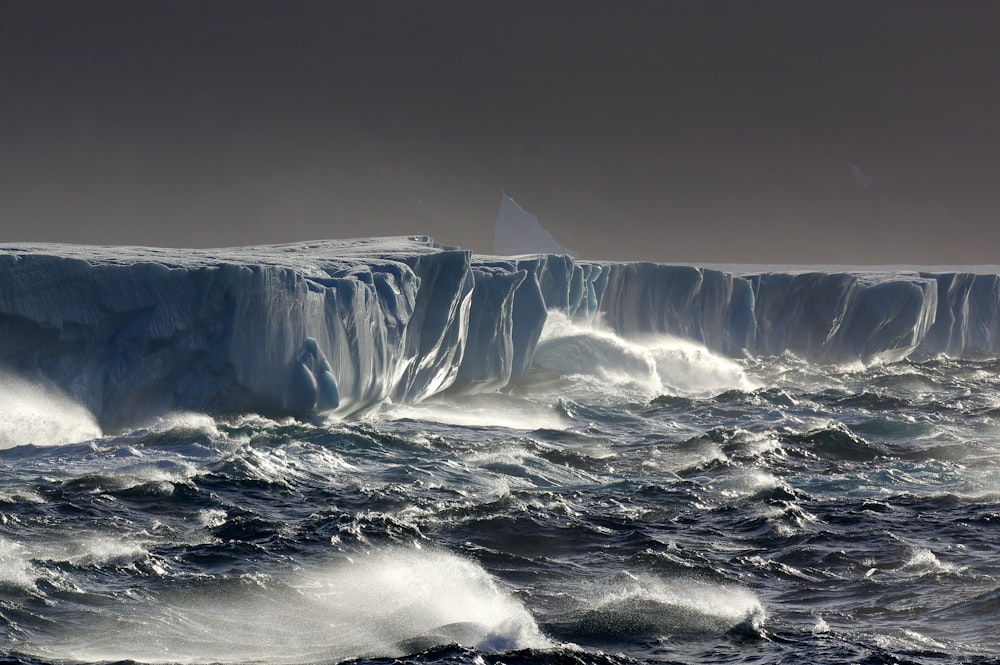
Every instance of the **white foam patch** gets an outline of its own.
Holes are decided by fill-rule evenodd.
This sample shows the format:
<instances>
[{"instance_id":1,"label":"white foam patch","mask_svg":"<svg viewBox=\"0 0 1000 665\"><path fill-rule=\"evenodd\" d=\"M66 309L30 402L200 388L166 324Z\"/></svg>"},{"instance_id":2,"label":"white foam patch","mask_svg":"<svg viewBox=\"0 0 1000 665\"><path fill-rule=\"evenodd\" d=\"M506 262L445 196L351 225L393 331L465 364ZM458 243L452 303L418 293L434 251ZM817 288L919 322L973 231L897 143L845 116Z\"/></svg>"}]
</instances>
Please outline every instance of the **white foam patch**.
<instances>
[{"instance_id":1,"label":"white foam patch","mask_svg":"<svg viewBox=\"0 0 1000 665\"><path fill-rule=\"evenodd\" d=\"M760 386L750 380L738 363L713 353L705 347L694 342L663 335L645 337L641 339L625 339L596 323L575 323L559 312L550 311L534 356L535 366L569 379L558 385L558 390L587 396L624 397L644 400L662 394L697 396L713 395L731 389L752 390Z\"/></svg>"},{"instance_id":2,"label":"white foam patch","mask_svg":"<svg viewBox=\"0 0 1000 665\"><path fill-rule=\"evenodd\" d=\"M661 446L651 446L647 452L641 464L644 471L651 473L678 473L706 465L716 461L726 461L728 458L721 446L714 442L705 439L697 442L696 446L686 446L682 447L665 445Z\"/></svg>"},{"instance_id":3,"label":"white foam patch","mask_svg":"<svg viewBox=\"0 0 1000 665\"><path fill-rule=\"evenodd\" d=\"M68 539L34 544L33 558L41 560L62 561L81 566L107 564L127 564L148 557L148 552L139 542L116 535L99 533L77 534L73 533Z\"/></svg>"},{"instance_id":4,"label":"white foam patch","mask_svg":"<svg viewBox=\"0 0 1000 665\"><path fill-rule=\"evenodd\" d=\"M929 549L921 547L915 547L911 558L903 565L903 569L915 571L921 574L949 574L962 572L964 568L940 561L936 555Z\"/></svg>"},{"instance_id":5,"label":"white foam patch","mask_svg":"<svg viewBox=\"0 0 1000 665\"><path fill-rule=\"evenodd\" d=\"M912 629L897 629L889 631L871 634L860 633L862 639L869 640L879 647L887 650L916 652L931 650L945 652L949 649L948 645Z\"/></svg>"},{"instance_id":6,"label":"white foam patch","mask_svg":"<svg viewBox=\"0 0 1000 665\"><path fill-rule=\"evenodd\" d=\"M752 390L761 386L748 378L744 371L736 362L713 353L704 346L688 340L662 336L648 339L644 344L654 359L657 375L661 383L661 393L688 395L714 395L729 389Z\"/></svg>"},{"instance_id":7,"label":"white foam patch","mask_svg":"<svg viewBox=\"0 0 1000 665\"><path fill-rule=\"evenodd\" d=\"M760 468L752 468L744 470L740 469L735 473L713 480L713 485L717 485L721 490L722 495L729 498L743 497L760 491L779 487L783 484L781 480L772 474Z\"/></svg>"},{"instance_id":8,"label":"white foam patch","mask_svg":"<svg viewBox=\"0 0 1000 665\"><path fill-rule=\"evenodd\" d=\"M207 529L215 528L224 524L228 515L223 509L200 509L196 514L196 520L199 525Z\"/></svg>"},{"instance_id":9,"label":"white foam patch","mask_svg":"<svg viewBox=\"0 0 1000 665\"><path fill-rule=\"evenodd\" d=\"M507 488L516 487L558 487L563 488L579 486L583 482L596 482L594 477L565 465L554 464L517 445L506 445L499 448L478 451L466 457L465 462L471 467L505 478Z\"/></svg>"},{"instance_id":10,"label":"white foam patch","mask_svg":"<svg viewBox=\"0 0 1000 665\"><path fill-rule=\"evenodd\" d=\"M661 635L680 634L722 634L732 630L760 631L766 618L766 612L754 593L743 587L713 584L696 580L680 579L668 580L649 575L635 575L623 572L608 589L590 601L592 613L607 623L609 627L642 626L645 631Z\"/></svg>"},{"instance_id":11,"label":"white foam patch","mask_svg":"<svg viewBox=\"0 0 1000 665\"><path fill-rule=\"evenodd\" d=\"M367 555L285 580L248 576L235 581L210 583L208 588L119 604L92 617L82 617L78 625L62 627L62 634L45 643L46 658L93 661L132 660L151 663L269 662L276 663L338 661L358 657L396 657L451 643L486 651L552 647L524 606L503 589L477 564L449 553L411 549Z\"/></svg>"},{"instance_id":12,"label":"white foam patch","mask_svg":"<svg viewBox=\"0 0 1000 665\"><path fill-rule=\"evenodd\" d=\"M348 462L336 452L313 444L293 441L278 447L258 447L248 444L241 445L230 453L228 457L229 461L239 467L241 476L265 483L289 487L310 481L310 479L321 478L326 482L345 473L351 474L357 472L358 467Z\"/></svg>"},{"instance_id":13,"label":"white foam patch","mask_svg":"<svg viewBox=\"0 0 1000 665\"><path fill-rule=\"evenodd\" d=\"M202 433L214 439L221 437L216 421L209 415L196 412L186 412L181 411L170 413L160 417L147 428L153 431L163 432L175 429L194 430Z\"/></svg>"},{"instance_id":14,"label":"white foam patch","mask_svg":"<svg viewBox=\"0 0 1000 665\"><path fill-rule=\"evenodd\" d=\"M197 474L197 467L189 462L161 460L130 465L119 468L116 473L133 478L136 484L153 483L185 483Z\"/></svg>"},{"instance_id":15,"label":"white foam patch","mask_svg":"<svg viewBox=\"0 0 1000 665\"><path fill-rule=\"evenodd\" d=\"M102 433L92 413L56 388L30 382L22 378L0 372L0 450L21 445L59 445L90 440L100 437Z\"/></svg>"},{"instance_id":16,"label":"white foam patch","mask_svg":"<svg viewBox=\"0 0 1000 665\"><path fill-rule=\"evenodd\" d=\"M552 405L524 399L501 393L482 393L469 395L438 396L415 405L383 404L374 412L373 417L389 420L411 419L467 427L501 427L520 430L551 429L567 429L570 425L569 420L562 416Z\"/></svg>"},{"instance_id":17,"label":"white foam patch","mask_svg":"<svg viewBox=\"0 0 1000 665\"><path fill-rule=\"evenodd\" d=\"M0 502L42 504L46 502L45 498L40 494L33 490L25 488L4 488L0 490Z\"/></svg>"},{"instance_id":18,"label":"white foam patch","mask_svg":"<svg viewBox=\"0 0 1000 665\"><path fill-rule=\"evenodd\" d=\"M31 589L35 587L35 581L38 575L30 562L30 555L26 548L20 544L0 537L0 587L9 585L26 589Z\"/></svg>"}]
</instances>

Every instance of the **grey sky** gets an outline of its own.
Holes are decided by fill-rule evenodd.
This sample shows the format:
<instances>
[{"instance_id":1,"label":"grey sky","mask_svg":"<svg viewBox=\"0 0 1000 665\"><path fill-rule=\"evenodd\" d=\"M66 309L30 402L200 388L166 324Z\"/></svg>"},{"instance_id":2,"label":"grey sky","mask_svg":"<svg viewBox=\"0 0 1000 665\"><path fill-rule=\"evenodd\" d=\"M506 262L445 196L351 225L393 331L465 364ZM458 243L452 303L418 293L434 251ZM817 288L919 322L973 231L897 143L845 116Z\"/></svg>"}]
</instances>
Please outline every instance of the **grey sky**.
<instances>
[{"instance_id":1,"label":"grey sky","mask_svg":"<svg viewBox=\"0 0 1000 665\"><path fill-rule=\"evenodd\" d=\"M24 240L190 246L236 245L330 237L420 233L479 251L488 251L503 189L541 221L557 241L587 258L730 262L1000 263L1000 54L1000 10L995 2L634 1L630 2L485 0L142 2L5 0L0 12L0 243Z\"/></svg>"}]
</instances>

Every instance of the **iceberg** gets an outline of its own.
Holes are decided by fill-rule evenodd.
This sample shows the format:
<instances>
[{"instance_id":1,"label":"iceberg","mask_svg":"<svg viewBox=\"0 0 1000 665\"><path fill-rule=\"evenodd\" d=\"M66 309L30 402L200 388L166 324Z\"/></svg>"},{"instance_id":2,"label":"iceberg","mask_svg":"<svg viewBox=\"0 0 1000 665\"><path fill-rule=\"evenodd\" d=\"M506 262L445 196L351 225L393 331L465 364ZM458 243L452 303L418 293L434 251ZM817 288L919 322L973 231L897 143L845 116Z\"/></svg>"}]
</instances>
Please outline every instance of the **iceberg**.
<instances>
[{"instance_id":1,"label":"iceberg","mask_svg":"<svg viewBox=\"0 0 1000 665\"><path fill-rule=\"evenodd\" d=\"M425 238L397 238L386 240L335 241L219 250L165 250L156 248L29 245L0 249L0 367L17 375L57 386L91 411L105 430L142 422L171 411L248 412L300 416L329 411L350 412L386 398L416 401L445 387L456 372L464 348L472 284L469 253L442 247Z\"/></svg>"},{"instance_id":2,"label":"iceberg","mask_svg":"<svg viewBox=\"0 0 1000 665\"><path fill-rule=\"evenodd\" d=\"M549 232L543 228L535 216L526 211L507 194L503 193L495 227L494 240L494 253L498 255L514 255L538 253L564 254L571 256L575 255L555 241Z\"/></svg>"},{"instance_id":3,"label":"iceberg","mask_svg":"<svg viewBox=\"0 0 1000 665\"><path fill-rule=\"evenodd\" d=\"M599 322L625 338L664 335L694 342L729 357L792 353L820 363L873 362L934 356L995 357L1000 353L1000 269L878 269L697 266L586 261L561 253L481 257L419 235L222 249L175 249L31 244L0 246L0 372L50 387L88 408L105 432L142 423L168 412L255 413L306 418L325 413L350 414L386 400L409 404L446 391L479 392L507 389L527 373L549 312L556 311L575 322Z\"/></svg>"}]
</instances>

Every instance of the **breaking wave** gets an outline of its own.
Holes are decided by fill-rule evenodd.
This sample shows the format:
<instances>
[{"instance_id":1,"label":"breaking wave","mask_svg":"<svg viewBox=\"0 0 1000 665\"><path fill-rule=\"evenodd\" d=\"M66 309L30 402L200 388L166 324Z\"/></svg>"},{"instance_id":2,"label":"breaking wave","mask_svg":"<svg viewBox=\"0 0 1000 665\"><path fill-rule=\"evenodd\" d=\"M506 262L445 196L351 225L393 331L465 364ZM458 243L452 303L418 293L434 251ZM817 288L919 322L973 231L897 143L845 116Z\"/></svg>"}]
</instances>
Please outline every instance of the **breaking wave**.
<instances>
[{"instance_id":1,"label":"breaking wave","mask_svg":"<svg viewBox=\"0 0 1000 665\"><path fill-rule=\"evenodd\" d=\"M598 323L576 323L560 312L550 311L534 356L534 366L567 379L563 384L575 385L592 394L624 394L636 400L646 400L661 394L696 396L709 396L732 389L751 390L757 387L737 362L714 353L698 343L665 335L651 335L640 338L623 338Z\"/></svg>"},{"instance_id":2,"label":"breaking wave","mask_svg":"<svg viewBox=\"0 0 1000 665\"><path fill-rule=\"evenodd\" d=\"M481 568L467 559L440 551L392 549L353 557L288 576L247 575L234 579L182 584L183 588L154 596L148 593L82 613L71 625L55 628L43 652L49 658L95 661L134 659L146 663L287 662L336 661L354 657L397 657L441 645L455 644L485 652L552 647L552 643L542 635L529 612Z\"/></svg>"}]
</instances>

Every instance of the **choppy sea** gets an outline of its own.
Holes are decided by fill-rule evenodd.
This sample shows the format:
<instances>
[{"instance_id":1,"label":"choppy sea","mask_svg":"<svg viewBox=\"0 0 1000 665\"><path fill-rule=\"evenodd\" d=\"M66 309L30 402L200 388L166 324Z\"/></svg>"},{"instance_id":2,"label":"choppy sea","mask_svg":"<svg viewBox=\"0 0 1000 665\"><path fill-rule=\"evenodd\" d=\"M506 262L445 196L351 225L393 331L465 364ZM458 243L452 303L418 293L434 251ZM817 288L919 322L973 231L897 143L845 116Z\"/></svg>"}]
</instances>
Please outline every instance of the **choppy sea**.
<instances>
[{"instance_id":1,"label":"choppy sea","mask_svg":"<svg viewBox=\"0 0 1000 665\"><path fill-rule=\"evenodd\" d=\"M870 365L818 366L793 357L722 359L688 343L663 338L628 341L552 317L529 374L504 394L446 395L415 405L385 404L362 414L313 422L181 413L123 432L100 432L89 414L52 391L7 377L0 385L0 663L462 663L918 663L991 662L1000 659L1000 361L938 359Z\"/></svg>"}]
</instances>

